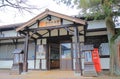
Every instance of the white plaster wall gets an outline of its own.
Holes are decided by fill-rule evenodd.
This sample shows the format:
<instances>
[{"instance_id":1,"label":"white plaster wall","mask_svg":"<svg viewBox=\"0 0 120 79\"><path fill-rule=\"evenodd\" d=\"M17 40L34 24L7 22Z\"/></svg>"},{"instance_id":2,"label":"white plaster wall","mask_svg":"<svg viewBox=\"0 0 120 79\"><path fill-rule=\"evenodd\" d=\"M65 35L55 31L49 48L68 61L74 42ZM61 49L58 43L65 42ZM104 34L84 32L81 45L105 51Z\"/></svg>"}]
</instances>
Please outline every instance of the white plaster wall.
<instances>
[{"instance_id":1,"label":"white plaster wall","mask_svg":"<svg viewBox=\"0 0 120 79\"><path fill-rule=\"evenodd\" d=\"M4 37L8 37L17 36L17 32L14 30L9 30L11 31L6 31L2 32L4 35Z\"/></svg>"},{"instance_id":2,"label":"white plaster wall","mask_svg":"<svg viewBox=\"0 0 120 79\"><path fill-rule=\"evenodd\" d=\"M13 60L0 60L0 68L11 68L13 63Z\"/></svg>"},{"instance_id":3,"label":"white plaster wall","mask_svg":"<svg viewBox=\"0 0 120 79\"><path fill-rule=\"evenodd\" d=\"M101 68L102 69L110 69L110 58L100 58ZM75 69L75 59L73 59L73 69ZM82 69L84 69L84 59L82 59Z\"/></svg>"},{"instance_id":4,"label":"white plaster wall","mask_svg":"<svg viewBox=\"0 0 120 79\"><path fill-rule=\"evenodd\" d=\"M38 58L36 61L36 69L40 69L40 60Z\"/></svg>"},{"instance_id":5,"label":"white plaster wall","mask_svg":"<svg viewBox=\"0 0 120 79\"><path fill-rule=\"evenodd\" d=\"M28 69L34 69L34 60L28 60Z\"/></svg>"},{"instance_id":6,"label":"white plaster wall","mask_svg":"<svg viewBox=\"0 0 120 79\"><path fill-rule=\"evenodd\" d=\"M110 58L100 58L101 68L102 69L110 69Z\"/></svg>"},{"instance_id":7,"label":"white plaster wall","mask_svg":"<svg viewBox=\"0 0 120 79\"><path fill-rule=\"evenodd\" d=\"M42 63L41 68L42 69L47 69L46 64L47 63L46 59L44 59L40 62Z\"/></svg>"},{"instance_id":8,"label":"white plaster wall","mask_svg":"<svg viewBox=\"0 0 120 79\"><path fill-rule=\"evenodd\" d=\"M12 67L13 61L14 60L0 60L0 68L3 69L1 68L6 69L4 68L9 69ZM28 69L34 69L34 60L28 60Z\"/></svg>"},{"instance_id":9,"label":"white plaster wall","mask_svg":"<svg viewBox=\"0 0 120 79\"><path fill-rule=\"evenodd\" d=\"M46 70L47 69L46 65L47 63L46 59L42 59L41 62L41 69ZM38 58L36 61L36 69L40 69L40 60Z\"/></svg>"}]
</instances>

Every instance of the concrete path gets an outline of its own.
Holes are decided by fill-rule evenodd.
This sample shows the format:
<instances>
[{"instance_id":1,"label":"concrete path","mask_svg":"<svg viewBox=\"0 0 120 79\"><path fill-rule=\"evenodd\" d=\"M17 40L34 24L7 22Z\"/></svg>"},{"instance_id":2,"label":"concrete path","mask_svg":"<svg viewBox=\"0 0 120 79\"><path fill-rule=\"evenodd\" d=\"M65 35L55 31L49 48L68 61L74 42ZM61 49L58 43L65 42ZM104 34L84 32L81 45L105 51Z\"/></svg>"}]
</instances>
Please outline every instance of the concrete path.
<instances>
[{"instance_id":1,"label":"concrete path","mask_svg":"<svg viewBox=\"0 0 120 79\"><path fill-rule=\"evenodd\" d=\"M74 71L62 71L58 70L44 71L34 70L30 70L26 73L24 73L21 75L11 75L9 74L10 70L0 70L0 79L120 79L120 77L115 77L117 76L112 77L107 75L101 75L97 77L84 77L74 74Z\"/></svg>"}]
</instances>

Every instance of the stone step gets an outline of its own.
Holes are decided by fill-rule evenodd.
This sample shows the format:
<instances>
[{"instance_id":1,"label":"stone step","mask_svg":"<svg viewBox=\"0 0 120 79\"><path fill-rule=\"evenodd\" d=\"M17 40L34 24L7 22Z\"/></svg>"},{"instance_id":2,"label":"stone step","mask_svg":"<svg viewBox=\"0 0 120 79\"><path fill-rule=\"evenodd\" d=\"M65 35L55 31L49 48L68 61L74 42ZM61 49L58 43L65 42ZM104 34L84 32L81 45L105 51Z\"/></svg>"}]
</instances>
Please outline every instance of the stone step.
<instances>
[{"instance_id":1,"label":"stone step","mask_svg":"<svg viewBox=\"0 0 120 79\"><path fill-rule=\"evenodd\" d=\"M88 76L92 77L93 76L97 76L97 75L96 71L92 62L90 63L85 63L84 65L83 76Z\"/></svg>"},{"instance_id":2,"label":"stone step","mask_svg":"<svg viewBox=\"0 0 120 79\"><path fill-rule=\"evenodd\" d=\"M83 76L93 77L98 75L97 74L95 71L84 71L84 75Z\"/></svg>"}]
</instances>

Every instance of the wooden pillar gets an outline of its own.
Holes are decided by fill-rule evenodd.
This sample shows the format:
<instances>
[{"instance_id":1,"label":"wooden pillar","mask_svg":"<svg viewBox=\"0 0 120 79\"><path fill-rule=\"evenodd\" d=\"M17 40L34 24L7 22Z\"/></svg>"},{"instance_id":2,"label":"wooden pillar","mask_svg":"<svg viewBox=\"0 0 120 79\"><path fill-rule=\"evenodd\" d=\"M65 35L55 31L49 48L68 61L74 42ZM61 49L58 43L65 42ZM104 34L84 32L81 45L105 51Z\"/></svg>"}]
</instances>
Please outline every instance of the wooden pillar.
<instances>
[{"instance_id":1,"label":"wooden pillar","mask_svg":"<svg viewBox=\"0 0 120 79\"><path fill-rule=\"evenodd\" d=\"M79 35L77 26L75 26L74 29L74 51L75 65L75 72L78 73L82 73L81 70L81 61L80 56L81 58L80 53L80 48L79 39Z\"/></svg>"},{"instance_id":2,"label":"wooden pillar","mask_svg":"<svg viewBox=\"0 0 120 79\"><path fill-rule=\"evenodd\" d=\"M25 37L25 42L24 53L24 57L23 68L23 72L27 72L28 70L28 61L27 63L28 57L28 50L29 38L29 33L27 33Z\"/></svg>"},{"instance_id":3,"label":"wooden pillar","mask_svg":"<svg viewBox=\"0 0 120 79\"><path fill-rule=\"evenodd\" d=\"M18 39L16 39L15 45L15 49L17 49L17 47Z\"/></svg>"},{"instance_id":4,"label":"wooden pillar","mask_svg":"<svg viewBox=\"0 0 120 79\"><path fill-rule=\"evenodd\" d=\"M17 49L17 47L18 39L13 39L13 42L15 46L15 49Z\"/></svg>"},{"instance_id":5,"label":"wooden pillar","mask_svg":"<svg viewBox=\"0 0 120 79\"><path fill-rule=\"evenodd\" d=\"M34 57L34 69L36 69L36 57L37 45L37 40L35 40L35 46Z\"/></svg>"}]
</instances>

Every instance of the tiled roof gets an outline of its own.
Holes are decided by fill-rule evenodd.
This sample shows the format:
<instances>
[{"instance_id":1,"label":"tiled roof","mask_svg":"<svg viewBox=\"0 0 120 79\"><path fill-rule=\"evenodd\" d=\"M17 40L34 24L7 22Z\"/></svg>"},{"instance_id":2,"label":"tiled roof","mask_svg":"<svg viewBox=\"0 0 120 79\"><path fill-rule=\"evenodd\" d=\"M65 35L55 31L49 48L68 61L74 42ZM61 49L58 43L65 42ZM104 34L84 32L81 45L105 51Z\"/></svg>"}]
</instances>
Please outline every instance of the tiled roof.
<instances>
[{"instance_id":1,"label":"tiled roof","mask_svg":"<svg viewBox=\"0 0 120 79\"><path fill-rule=\"evenodd\" d=\"M7 30L14 29L24 24L25 23L18 23L14 24L2 25L0 27L0 31L3 30Z\"/></svg>"}]
</instances>

